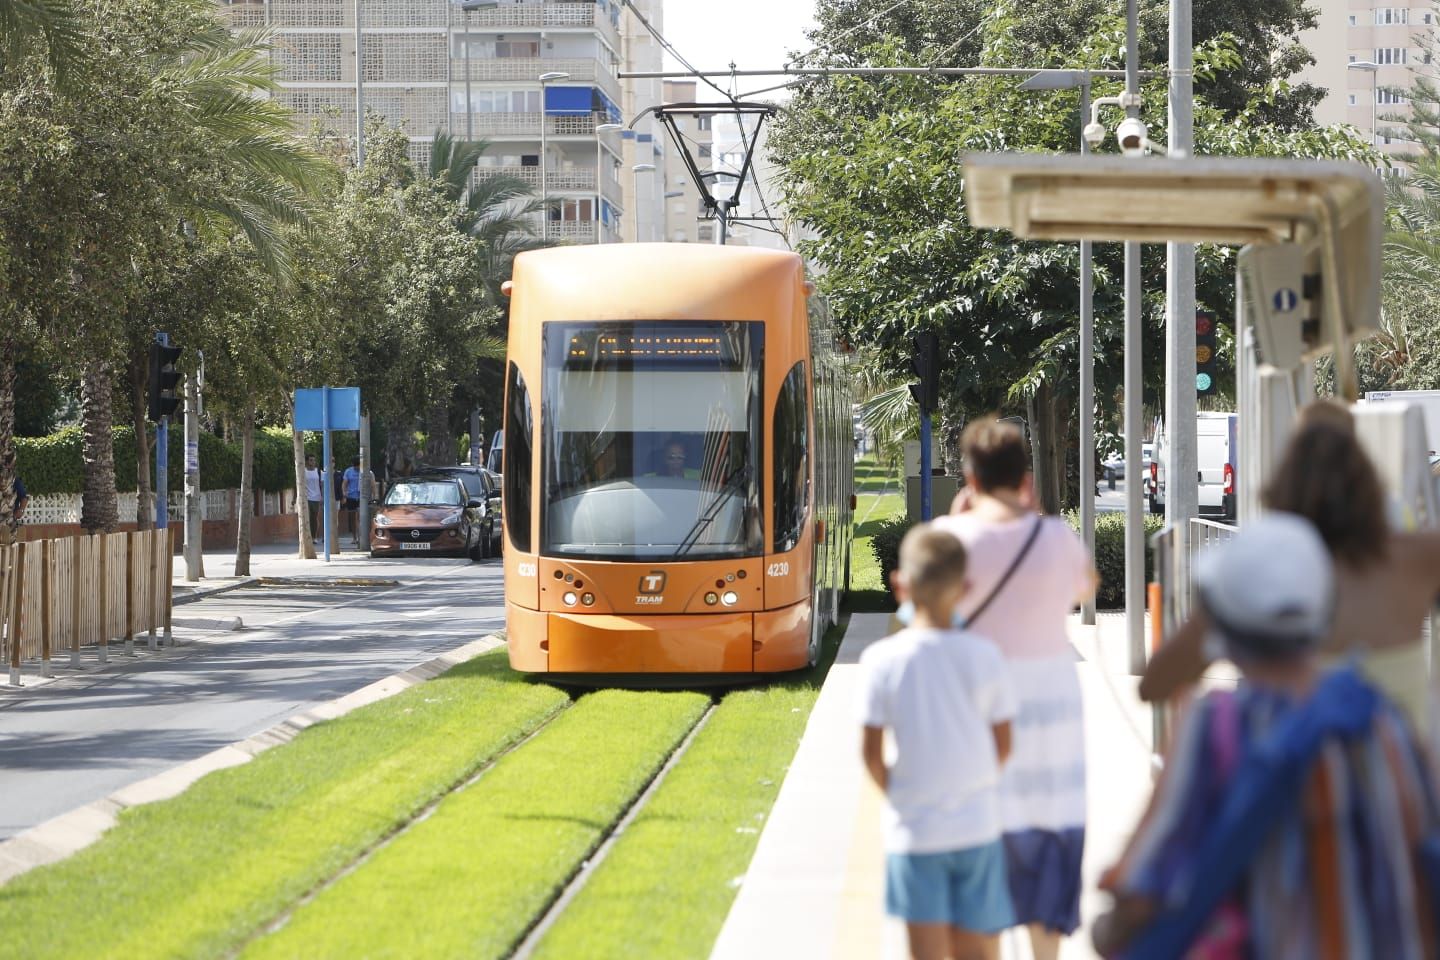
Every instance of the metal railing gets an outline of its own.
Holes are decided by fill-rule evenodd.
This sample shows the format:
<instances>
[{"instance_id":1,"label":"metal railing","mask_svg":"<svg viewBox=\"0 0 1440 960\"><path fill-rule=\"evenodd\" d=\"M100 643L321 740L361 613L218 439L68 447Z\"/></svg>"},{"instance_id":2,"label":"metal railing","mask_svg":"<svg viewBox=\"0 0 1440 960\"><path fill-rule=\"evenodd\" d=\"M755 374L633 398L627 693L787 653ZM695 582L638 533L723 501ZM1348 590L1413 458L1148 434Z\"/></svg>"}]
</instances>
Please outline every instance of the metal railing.
<instances>
[{"instance_id":1,"label":"metal railing","mask_svg":"<svg viewBox=\"0 0 1440 960\"><path fill-rule=\"evenodd\" d=\"M473 82L506 81L521 81L536 82L541 74L552 72L561 72L569 74L567 82L598 82L618 98L619 82L613 70L597 58L532 58L526 57L504 58L473 58L469 60L469 76ZM453 57L451 67L452 83L463 83L467 69L465 57Z\"/></svg>"},{"instance_id":2,"label":"metal railing","mask_svg":"<svg viewBox=\"0 0 1440 960\"><path fill-rule=\"evenodd\" d=\"M541 113L535 112L519 112L475 113L471 118L471 125L475 135L492 136L504 135L513 136L530 136L539 139ZM547 134L557 136L594 136L596 125L609 122L607 115L596 113L586 115L551 115L547 117ZM465 122L464 111L454 113L453 120L456 129L463 127Z\"/></svg>"},{"instance_id":3,"label":"metal railing","mask_svg":"<svg viewBox=\"0 0 1440 960\"><path fill-rule=\"evenodd\" d=\"M604 31L613 48L619 46L618 29L609 16L610 4L567 2L507 4L495 9L474 11L468 15L470 26L477 29L565 27L596 27Z\"/></svg>"},{"instance_id":4,"label":"metal railing","mask_svg":"<svg viewBox=\"0 0 1440 960\"><path fill-rule=\"evenodd\" d=\"M1230 540L1236 534L1237 526L1196 518L1189 521L1184 548L1188 562L1184 564L1185 578L1181 583L1179 530L1173 525L1167 525L1151 537L1153 557L1153 580L1149 588L1149 612L1151 620L1151 654L1167 643L1192 614L1196 600L1194 572L1201 556L1212 547ZM1173 707L1158 702L1152 706L1153 741L1157 754L1163 752L1173 714Z\"/></svg>"}]
</instances>

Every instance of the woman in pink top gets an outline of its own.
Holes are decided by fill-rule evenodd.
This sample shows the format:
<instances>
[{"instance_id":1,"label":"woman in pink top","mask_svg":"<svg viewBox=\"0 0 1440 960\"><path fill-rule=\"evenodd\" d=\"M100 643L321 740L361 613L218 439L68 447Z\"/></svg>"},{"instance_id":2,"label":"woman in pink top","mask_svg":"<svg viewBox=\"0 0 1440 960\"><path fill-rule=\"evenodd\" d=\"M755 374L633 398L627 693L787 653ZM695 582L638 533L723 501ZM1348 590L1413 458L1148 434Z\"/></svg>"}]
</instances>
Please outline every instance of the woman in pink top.
<instances>
[{"instance_id":1,"label":"woman in pink top","mask_svg":"<svg viewBox=\"0 0 1440 960\"><path fill-rule=\"evenodd\" d=\"M969 589L959 607L969 628L993 641L1007 660L1019 707L1014 723L1013 753L1001 777L1001 802L1009 878L1017 919L1028 928L1036 960L1058 957L1060 938L1078 928L1085 815L1085 750L1081 693L1066 625L1074 605L1092 594L1097 583L1093 565L1081 541L1060 518L1040 516L1033 508L1028 475L1029 453L1019 428L988 416L967 426L961 442L966 485L948 517L937 519L935 525L954 534L967 547Z\"/></svg>"}]
</instances>

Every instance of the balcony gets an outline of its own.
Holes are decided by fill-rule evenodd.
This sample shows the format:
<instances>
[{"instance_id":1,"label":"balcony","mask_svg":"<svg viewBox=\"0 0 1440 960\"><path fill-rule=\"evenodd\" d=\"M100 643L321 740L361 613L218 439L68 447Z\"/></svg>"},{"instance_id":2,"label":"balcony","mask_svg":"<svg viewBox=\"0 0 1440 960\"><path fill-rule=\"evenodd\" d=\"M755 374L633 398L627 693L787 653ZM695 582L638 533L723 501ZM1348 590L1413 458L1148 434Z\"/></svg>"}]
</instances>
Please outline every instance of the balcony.
<instances>
[{"instance_id":1,"label":"balcony","mask_svg":"<svg viewBox=\"0 0 1440 960\"><path fill-rule=\"evenodd\" d=\"M569 192L591 194L596 192L596 178L594 169L547 170L548 192L553 195ZM516 178L526 183L538 194L540 190L540 172L537 166L506 166L479 167L475 170L477 178L501 175ZM602 195L618 207L622 202L622 192L618 183L612 180L602 182Z\"/></svg>"},{"instance_id":2,"label":"balcony","mask_svg":"<svg viewBox=\"0 0 1440 960\"><path fill-rule=\"evenodd\" d=\"M514 113L477 113L473 115L471 123L475 135L484 137L503 136L524 136L538 140L541 115L537 112L518 112ZM551 136L578 136L593 137L598 124L610 122L608 117L603 114L592 114L587 116L552 115L547 118L547 134ZM462 130L466 127L464 113L457 113L452 118L452 130Z\"/></svg>"},{"instance_id":3,"label":"balcony","mask_svg":"<svg viewBox=\"0 0 1440 960\"><path fill-rule=\"evenodd\" d=\"M469 14L470 29L499 29L593 27L601 31L612 48L619 49L620 42L617 30L606 9L608 5L572 2L553 2L549 3L525 3L503 6L497 9L476 11Z\"/></svg>"},{"instance_id":4,"label":"balcony","mask_svg":"<svg viewBox=\"0 0 1440 960\"><path fill-rule=\"evenodd\" d=\"M600 86L616 103L620 98L619 82L612 70L598 59L534 58L515 57L487 59L473 58L469 59L469 78L475 82L492 82L499 81L536 83L541 74L549 72L561 72L569 74L567 85L590 83ZM454 85L464 84L466 76L466 57L454 57L451 62L451 80Z\"/></svg>"}]
</instances>

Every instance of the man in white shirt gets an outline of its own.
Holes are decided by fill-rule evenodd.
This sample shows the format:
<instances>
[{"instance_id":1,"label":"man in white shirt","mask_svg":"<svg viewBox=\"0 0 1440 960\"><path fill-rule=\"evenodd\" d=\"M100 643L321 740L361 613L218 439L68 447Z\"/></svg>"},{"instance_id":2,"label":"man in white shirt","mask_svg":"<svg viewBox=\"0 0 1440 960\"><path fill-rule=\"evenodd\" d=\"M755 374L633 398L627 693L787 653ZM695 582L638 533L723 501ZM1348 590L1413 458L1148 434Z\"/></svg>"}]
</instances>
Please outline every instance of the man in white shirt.
<instances>
[{"instance_id":1,"label":"man in white shirt","mask_svg":"<svg viewBox=\"0 0 1440 960\"><path fill-rule=\"evenodd\" d=\"M321 483L321 475L316 465L316 458L312 455L306 455L305 479L312 540L318 542L321 536L323 511L323 495Z\"/></svg>"},{"instance_id":2,"label":"man in white shirt","mask_svg":"<svg viewBox=\"0 0 1440 960\"><path fill-rule=\"evenodd\" d=\"M913 626L866 649L861 658L860 720L863 726L862 756L868 772L886 794L887 912L906 922L911 954L915 959L998 957L998 933L1015 923L1002 846L998 793L1000 766L1008 755L1015 698L1002 656L988 640L951 627L954 610L965 590L965 549L954 536L925 524L905 535L894 583L897 598L914 602ZM893 763L885 762L885 731L893 738Z\"/></svg>"}]
</instances>

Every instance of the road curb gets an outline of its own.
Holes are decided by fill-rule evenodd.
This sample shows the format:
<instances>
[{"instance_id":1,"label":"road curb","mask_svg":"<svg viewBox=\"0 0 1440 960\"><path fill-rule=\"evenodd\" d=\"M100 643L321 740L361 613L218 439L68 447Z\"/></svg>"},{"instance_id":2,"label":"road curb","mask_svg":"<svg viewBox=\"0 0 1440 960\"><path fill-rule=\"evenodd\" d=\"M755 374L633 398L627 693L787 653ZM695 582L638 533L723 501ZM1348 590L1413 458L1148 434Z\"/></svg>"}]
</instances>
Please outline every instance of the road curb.
<instances>
[{"instance_id":1,"label":"road curb","mask_svg":"<svg viewBox=\"0 0 1440 960\"><path fill-rule=\"evenodd\" d=\"M341 697L296 714L256 734L121 789L101 799L51 819L0 843L0 886L34 868L59 861L92 844L112 827L123 809L175 797L208 773L244 764L265 751L293 740L301 731L317 723L339 718L361 707L378 702L432 679L457 665L505 644L496 633L463 645ZM226 584L218 593L244 584Z\"/></svg>"},{"instance_id":2,"label":"road curb","mask_svg":"<svg viewBox=\"0 0 1440 960\"><path fill-rule=\"evenodd\" d=\"M256 584L260 578L253 576L248 576L232 582L210 587L193 587L192 592L182 595L174 595L172 599L172 605L180 605L193 602Z\"/></svg>"}]
</instances>

